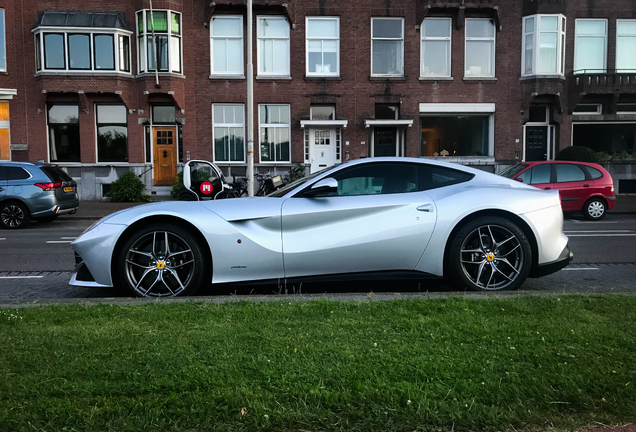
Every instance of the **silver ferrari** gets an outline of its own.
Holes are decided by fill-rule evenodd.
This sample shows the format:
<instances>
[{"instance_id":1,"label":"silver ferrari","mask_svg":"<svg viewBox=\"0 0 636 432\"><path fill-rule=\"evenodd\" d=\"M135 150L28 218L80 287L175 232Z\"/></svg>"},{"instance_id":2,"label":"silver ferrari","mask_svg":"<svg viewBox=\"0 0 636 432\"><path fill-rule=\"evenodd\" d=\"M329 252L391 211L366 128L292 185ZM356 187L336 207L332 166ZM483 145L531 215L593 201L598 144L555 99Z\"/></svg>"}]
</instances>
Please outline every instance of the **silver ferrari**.
<instances>
[{"instance_id":1,"label":"silver ferrari","mask_svg":"<svg viewBox=\"0 0 636 432\"><path fill-rule=\"evenodd\" d=\"M97 222L72 243L78 264L69 282L72 286L121 287L138 296L151 297L190 295L206 284L256 281L325 279L364 278L444 277L456 287L490 291L517 288L528 278L550 274L566 266L573 257L562 229L563 218L558 191L546 191L466 166L424 159L396 158L372 158L352 161L320 171L288 185L265 197L189 202L163 202L139 206L113 214Z\"/></svg>"}]
</instances>

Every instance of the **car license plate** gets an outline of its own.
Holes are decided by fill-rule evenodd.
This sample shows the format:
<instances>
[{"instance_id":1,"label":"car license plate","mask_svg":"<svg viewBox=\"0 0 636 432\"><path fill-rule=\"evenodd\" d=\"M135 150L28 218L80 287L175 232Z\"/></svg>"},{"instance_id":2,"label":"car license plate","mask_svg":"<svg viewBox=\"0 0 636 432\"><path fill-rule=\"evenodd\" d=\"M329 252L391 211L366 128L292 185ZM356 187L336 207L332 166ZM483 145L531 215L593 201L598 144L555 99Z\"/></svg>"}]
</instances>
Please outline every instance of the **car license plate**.
<instances>
[{"instance_id":1,"label":"car license plate","mask_svg":"<svg viewBox=\"0 0 636 432\"><path fill-rule=\"evenodd\" d=\"M73 187L65 187L64 190L64 192L73 192Z\"/></svg>"}]
</instances>

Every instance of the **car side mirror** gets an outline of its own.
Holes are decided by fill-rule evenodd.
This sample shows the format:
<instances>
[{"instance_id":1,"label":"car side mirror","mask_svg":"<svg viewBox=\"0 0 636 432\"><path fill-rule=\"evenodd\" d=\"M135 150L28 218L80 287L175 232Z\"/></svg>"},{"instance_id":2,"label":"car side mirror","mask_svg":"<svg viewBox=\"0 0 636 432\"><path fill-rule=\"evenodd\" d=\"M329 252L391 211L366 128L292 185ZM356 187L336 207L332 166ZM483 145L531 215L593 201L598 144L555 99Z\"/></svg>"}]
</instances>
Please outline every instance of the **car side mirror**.
<instances>
[{"instance_id":1,"label":"car side mirror","mask_svg":"<svg viewBox=\"0 0 636 432\"><path fill-rule=\"evenodd\" d=\"M314 197L321 194L337 193L338 189L338 183L336 179L329 177L321 180L314 184L310 189L303 194L307 197Z\"/></svg>"},{"instance_id":2,"label":"car side mirror","mask_svg":"<svg viewBox=\"0 0 636 432\"><path fill-rule=\"evenodd\" d=\"M513 180L515 180L519 182L523 183L523 178L518 177Z\"/></svg>"}]
</instances>

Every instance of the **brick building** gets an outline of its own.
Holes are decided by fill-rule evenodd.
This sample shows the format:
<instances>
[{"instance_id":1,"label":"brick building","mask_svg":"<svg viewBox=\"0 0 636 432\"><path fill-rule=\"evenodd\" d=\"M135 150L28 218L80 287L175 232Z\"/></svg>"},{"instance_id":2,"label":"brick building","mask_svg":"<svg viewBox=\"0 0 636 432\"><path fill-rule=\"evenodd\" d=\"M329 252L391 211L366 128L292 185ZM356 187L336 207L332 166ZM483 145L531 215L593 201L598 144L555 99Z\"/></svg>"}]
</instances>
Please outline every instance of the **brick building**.
<instances>
[{"instance_id":1,"label":"brick building","mask_svg":"<svg viewBox=\"0 0 636 432\"><path fill-rule=\"evenodd\" d=\"M523 160L553 159L560 149L570 145L587 145L600 152L636 152L636 9L632 0L254 0L255 160L258 171L286 172L295 163L305 164L307 172L354 158L388 155L422 157L440 157L493 170ZM129 169L143 177L149 192L165 195L183 163L191 159L214 160L228 175L245 175L246 37L246 8L243 0L154 0L151 11L149 0L107 1L0 0L0 159L48 161L61 165L78 181L82 199L100 199L110 183ZM631 181L631 165L621 178Z\"/></svg>"}]
</instances>

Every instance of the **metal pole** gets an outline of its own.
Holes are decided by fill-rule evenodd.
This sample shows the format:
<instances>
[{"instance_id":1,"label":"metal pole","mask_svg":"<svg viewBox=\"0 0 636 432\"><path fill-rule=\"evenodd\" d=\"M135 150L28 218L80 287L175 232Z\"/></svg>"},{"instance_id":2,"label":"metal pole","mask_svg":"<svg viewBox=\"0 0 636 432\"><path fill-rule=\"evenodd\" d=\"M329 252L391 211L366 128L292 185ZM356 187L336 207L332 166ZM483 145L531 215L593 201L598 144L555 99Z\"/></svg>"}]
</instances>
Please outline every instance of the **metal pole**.
<instances>
[{"instance_id":1,"label":"metal pole","mask_svg":"<svg viewBox=\"0 0 636 432\"><path fill-rule=\"evenodd\" d=\"M253 50L252 45L253 36L252 15L252 0L247 0L247 87L247 130L248 134L247 139L247 166L248 188L248 196L254 196L254 112L253 89L253 63L252 54Z\"/></svg>"}]
</instances>

